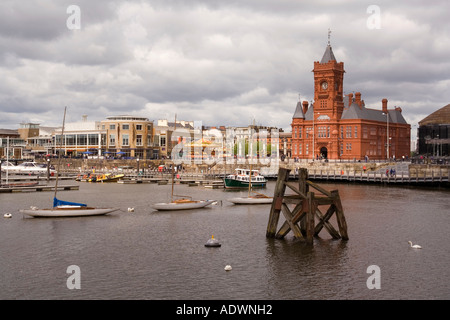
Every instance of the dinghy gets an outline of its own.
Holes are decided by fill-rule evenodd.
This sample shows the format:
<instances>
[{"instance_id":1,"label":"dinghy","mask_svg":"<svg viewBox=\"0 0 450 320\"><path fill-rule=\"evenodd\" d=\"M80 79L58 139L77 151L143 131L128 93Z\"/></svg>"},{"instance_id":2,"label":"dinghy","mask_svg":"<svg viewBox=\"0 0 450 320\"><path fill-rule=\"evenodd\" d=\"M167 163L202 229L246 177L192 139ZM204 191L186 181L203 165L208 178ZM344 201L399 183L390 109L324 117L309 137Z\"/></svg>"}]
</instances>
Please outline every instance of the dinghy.
<instances>
[{"instance_id":1,"label":"dinghy","mask_svg":"<svg viewBox=\"0 0 450 320\"><path fill-rule=\"evenodd\" d=\"M167 203L157 203L153 205L153 208L160 211L182 210L193 209L203 208L212 204L217 200L196 200L184 199L180 199Z\"/></svg>"}]
</instances>

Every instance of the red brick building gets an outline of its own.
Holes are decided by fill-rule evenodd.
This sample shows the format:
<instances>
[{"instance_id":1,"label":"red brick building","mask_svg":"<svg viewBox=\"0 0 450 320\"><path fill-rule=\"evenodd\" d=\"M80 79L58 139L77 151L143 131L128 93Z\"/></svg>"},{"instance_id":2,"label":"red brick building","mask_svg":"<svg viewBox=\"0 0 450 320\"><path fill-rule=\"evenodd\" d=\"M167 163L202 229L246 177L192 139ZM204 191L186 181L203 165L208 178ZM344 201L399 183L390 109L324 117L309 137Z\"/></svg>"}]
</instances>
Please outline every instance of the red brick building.
<instances>
[{"instance_id":1,"label":"red brick building","mask_svg":"<svg viewBox=\"0 0 450 320\"><path fill-rule=\"evenodd\" d=\"M343 90L344 62L337 62L329 43L320 62L314 62L314 103L310 104L306 101L298 102L291 122L292 134L291 147L292 157L303 159L323 158L332 159L380 159L410 157L410 126L403 117L401 108L388 109L387 99L382 99L382 110L367 108L359 93L344 95Z\"/></svg>"}]
</instances>

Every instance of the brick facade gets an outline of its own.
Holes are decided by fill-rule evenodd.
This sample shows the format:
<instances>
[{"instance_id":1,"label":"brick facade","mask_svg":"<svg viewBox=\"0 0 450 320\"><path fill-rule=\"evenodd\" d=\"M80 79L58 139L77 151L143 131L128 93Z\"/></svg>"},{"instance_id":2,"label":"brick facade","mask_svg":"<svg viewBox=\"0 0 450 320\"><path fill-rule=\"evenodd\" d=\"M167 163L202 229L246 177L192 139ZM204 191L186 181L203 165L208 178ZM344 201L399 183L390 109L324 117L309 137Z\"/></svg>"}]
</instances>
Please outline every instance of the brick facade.
<instances>
[{"instance_id":1,"label":"brick facade","mask_svg":"<svg viewBox=\"0 0 450 320\"><path fill-rule=\"evenodd\" d=\"M292 132L292 157L303 159L323 158L332 159L380 159L410 157L410 126L403 117L401 108L387 109L387 99L382 99L382 109L380 110L366 108L360 92L344 96L343 89L344 63L336 61L331 46L328 45L321 61L314 62L314 103L310 104L306 101L298 102L291 124Z\"/></svg>"}]
</instances>

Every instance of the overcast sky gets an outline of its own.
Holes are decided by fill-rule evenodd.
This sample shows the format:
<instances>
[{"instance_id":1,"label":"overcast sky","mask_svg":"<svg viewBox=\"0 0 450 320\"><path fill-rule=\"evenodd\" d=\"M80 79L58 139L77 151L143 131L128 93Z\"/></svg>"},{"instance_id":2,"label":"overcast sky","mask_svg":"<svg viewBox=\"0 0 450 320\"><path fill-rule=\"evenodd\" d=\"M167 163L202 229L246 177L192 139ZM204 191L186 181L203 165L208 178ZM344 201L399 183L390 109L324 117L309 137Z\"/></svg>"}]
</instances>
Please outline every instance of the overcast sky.
<instances>
[{"instance_id":1,"label":"overcast sky","mask_svg":"<svg viewBox=\"0 0 450 320\"><path fill-rule=\"evenodd\" d=\"M344 93L361 91L366 107L381 109L381 99L388 98L390 107L401 106L405 118L413 127L413 136L418 121L450 102L450 30L448 20L450 1L444 0L373 1L221 0L76 1L42 0L0 0L0 128L18 128L21 122L35 122L45 126L61 125L64 106L68 106L67 121L79 121L84 113L91 120L100 120L112 115L128 114L147 117L152 120L177 118L182 120L201 121L205 125L228 125L245 126L254 121L258 124L288 129L299 97L303 100L313 100L313 62L321 59L327 44L327 31L331 28L331 44L338 62L345 62ZM79 15L70 5L79 7Z\"/></svg>"}]
</instances>

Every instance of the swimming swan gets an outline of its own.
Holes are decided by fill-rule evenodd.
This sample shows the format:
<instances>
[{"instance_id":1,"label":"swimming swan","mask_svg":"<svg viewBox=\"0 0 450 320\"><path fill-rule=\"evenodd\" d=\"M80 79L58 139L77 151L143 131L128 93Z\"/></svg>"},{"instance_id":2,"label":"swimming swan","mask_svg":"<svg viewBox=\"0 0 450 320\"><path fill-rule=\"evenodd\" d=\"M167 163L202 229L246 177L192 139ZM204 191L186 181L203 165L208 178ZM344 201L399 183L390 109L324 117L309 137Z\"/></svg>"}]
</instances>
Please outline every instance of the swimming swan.
<instances>
[{"instance_id":1,"label":"swimming swan","mask_svg":"<svg viewBox=\"0 0 450 320\"><path fill-rule=\"evenodd\" d=\"M420 249L421 249L423 248L419 245L413 245L411 241L408 241L409 245L410 243L411 248Z\"/></svg>"}]
</instances>

